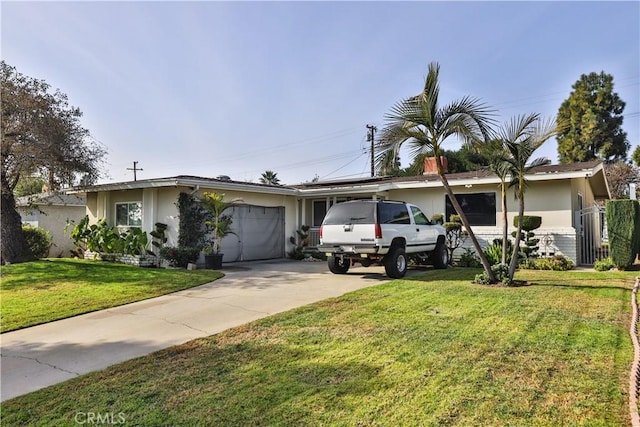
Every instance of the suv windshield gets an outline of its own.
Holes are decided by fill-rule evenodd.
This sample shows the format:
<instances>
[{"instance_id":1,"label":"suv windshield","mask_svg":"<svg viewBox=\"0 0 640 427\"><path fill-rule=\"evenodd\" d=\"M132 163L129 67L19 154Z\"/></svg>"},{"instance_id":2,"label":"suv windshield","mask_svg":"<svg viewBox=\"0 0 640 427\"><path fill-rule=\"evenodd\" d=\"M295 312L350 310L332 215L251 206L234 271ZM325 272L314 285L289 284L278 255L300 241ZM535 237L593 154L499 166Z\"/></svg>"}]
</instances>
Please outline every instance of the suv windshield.
<instances>
[{"instance_id":1,"label":"suv windshield","mask_svg":"<svg viewBox=\"0 0 640 427\"><path fill-rule=\"evenodd\" d=\"M358 224L372 224L375 222L374 215L375 203L365 202L347 203L349 202L335 205L329 210L323 222L324 225Z\"/></svg>"}]
</instances>

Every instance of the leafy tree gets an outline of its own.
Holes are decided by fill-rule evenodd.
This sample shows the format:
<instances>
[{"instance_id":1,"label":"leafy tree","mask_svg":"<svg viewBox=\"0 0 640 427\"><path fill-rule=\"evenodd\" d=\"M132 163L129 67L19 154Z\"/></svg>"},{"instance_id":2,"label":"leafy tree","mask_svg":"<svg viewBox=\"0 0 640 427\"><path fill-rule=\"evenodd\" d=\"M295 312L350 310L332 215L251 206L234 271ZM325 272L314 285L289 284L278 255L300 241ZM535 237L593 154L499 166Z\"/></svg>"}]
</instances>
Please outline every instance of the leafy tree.
<instances>
[{"instance_id":1,"label":"leafy tree","mask_svg":"<svg viewBox=\"0 0 640 427\"><path fill-rule=\"evenodd\" d=\"M379 149L383 152L393 150L397 152L402 144L407 143L412 158L424 153L431 153L435 156L438 174L445 190L470 237L490 281L495 283L495 276L487 259L460 205L455 197L446 177L441 159L443 143L451 136L457 136L469 143L473 141L487 140L490 134L491 110L474 98L465 97L442 107L439 106L439 65L434 62L429 65L423 89L420 94L403 100L395 104L386 116L388 123L381 133L378 144Z\"/></svg>"},{"instance_id":2,"label":"leafy tree","mask_svg":"<svg viewBox=\"0 0 640 427\"><path fill-rule=\"evenodd\" d=\"M278 177L277 178L277 173L270 170L268 170L263 173L262 174L259 181L263 184L272 185L280 185L280 181Z\"/></svg>"},{"instance_id":3,"label":"leafy tree","mask_svg":"<svg viewBox=\"0 0 640 427\"><path fill-rule=\"evenodd\" d=\"M49 189L54 190L61 185L74 185L80 177L85 184L95 182L100 174L99 166L106 151L87 140L88 131L81 126L79 120L82 114L79 109L68 104L67 96L58 90L52 93L48 84L44 81L24 76L3 61L0 61L0 84L2 104L1 127L1 164L0 177L2 214L0 218L2 235L0 259L2 263L22 262L25 242L22 232L20 216L16 209L14 192L21 177L36 174L47 177Z\"/></svg>"},{"instance_id":4,"label":"leafy tree","mask_svg":"<svg viewBox=\"0 0 640 427\"><path fill-rule=\"evenodd\" d=\"M640 183L640 169L621 161L605 165L605 173L611 194L613 199L626 199L630 198L629 191L629 184L634 183Z\"/></svg>"},{"instance_id":5,"label":"leafy tree","mask_svg":"<svg viewBox=\"0 0 640 427\"><path fill-rule=\"evenodd\" d=\"M583 76L572 86L573 90L568 98L562 103L557 116L557 120L559 131L557 137L560 163L564 164L599 159L605 161L615 161L625 159L630 146L625 132L621 129L625 104L613 90L613 76L602 72L598 73L594 72Z\"/></svg>"},{"instance_id":6,"label":"leafy tree","mask_svg":"<svg viewBox=\"0 0 640 427\"><path fill-rule=\"evenodd\" d=\"M41 193L46 184L43 178L36 176L26 176L20 178L15 188L14 193L15 197L21 197Z\"/></svg>"},{"instance_id":7,"label":"leafy tree","mask_svg":"<svg viewBox=\"0 0 640 427\"><path fill-rule=\"evenodd\" d=\"M518 262L518 255L520 243L522 239L522 228L525 205L524 196L528 184L525 175L534 168L551 162L545 158L540 158L530 161L531 156L541 145L556 134L558 125L553 121L542 122L537 114L530 115L513 118L507 128L503 142L507 151L507 155L504 159L508 164L510 179L510 186L514 188L516 198L519 202L518 222L513 251L508 272L509 282L513 279Z\"/></svg>"}]
</instances>

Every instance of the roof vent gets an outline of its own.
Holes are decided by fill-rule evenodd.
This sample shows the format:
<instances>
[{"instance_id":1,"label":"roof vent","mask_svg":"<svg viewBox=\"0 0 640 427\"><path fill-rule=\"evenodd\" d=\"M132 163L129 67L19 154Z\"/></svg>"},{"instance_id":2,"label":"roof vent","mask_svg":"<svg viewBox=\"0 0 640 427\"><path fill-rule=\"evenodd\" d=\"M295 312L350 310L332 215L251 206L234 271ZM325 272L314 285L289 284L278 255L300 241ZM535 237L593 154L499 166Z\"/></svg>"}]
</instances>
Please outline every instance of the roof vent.
<instances>
[{"instance_id":1,"label":"roof vent","mask_svg":"<svg viewBox=\"0 0 640 427\"><path fill-rule=\"evenodd\" d=\"M231 181L231 178L229 176L225 175L220 175L215 178L221 181Z\"/></svg>"}]
</instances>

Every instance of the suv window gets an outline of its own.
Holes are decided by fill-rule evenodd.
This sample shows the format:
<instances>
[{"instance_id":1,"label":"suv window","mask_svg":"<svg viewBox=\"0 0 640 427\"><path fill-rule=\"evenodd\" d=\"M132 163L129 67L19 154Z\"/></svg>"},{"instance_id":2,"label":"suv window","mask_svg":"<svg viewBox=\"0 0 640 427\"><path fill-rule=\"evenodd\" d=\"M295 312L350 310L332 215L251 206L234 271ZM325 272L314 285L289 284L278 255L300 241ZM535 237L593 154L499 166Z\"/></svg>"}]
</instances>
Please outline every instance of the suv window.
<instances>
[{"instance_id":1,"label":"suv window","mask_svg":"<svg viewBox=\"0 0 640 427\"><path fill-rule=\"evenodd\" d=\"M414 206L410 206L413 215L415 224L420 225L429 225L432 223L431 222L421 210Z\"/></svg>"},{"instance_id":2,"label":"suv window","mask_svg":"<svg viewBox=\"0 0 640 427\"><path fill-rule=\"evenodd\" d=\"M329 225L356 224L371 224L375 223L374 214L375 203L359 202L350 203L348 202L337 204L330 208L322 224Z\"/></svg>"},{"instance_id":3,"label":"suv window","mask_svg":"<svg viewBox=\"0 0 640 427\"><path fill-rule=\"evenodd\" d=\"M411 222L406 205L398 203L385 203L383 202L378 204L378 220L380 224L410 224Z\"/></svg>"}]
</instances>

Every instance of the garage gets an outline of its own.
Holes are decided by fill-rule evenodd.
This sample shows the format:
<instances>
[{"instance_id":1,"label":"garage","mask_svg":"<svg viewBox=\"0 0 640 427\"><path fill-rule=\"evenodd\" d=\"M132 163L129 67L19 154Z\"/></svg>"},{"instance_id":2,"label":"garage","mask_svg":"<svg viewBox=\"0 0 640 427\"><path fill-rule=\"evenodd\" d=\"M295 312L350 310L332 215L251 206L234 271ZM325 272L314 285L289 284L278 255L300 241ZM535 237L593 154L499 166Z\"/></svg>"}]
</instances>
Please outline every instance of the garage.
<instances>
[{"instance_id":1,"label":"garage","mask_svg":"<svg viewBox=\"0 0 640 427\"><path fill-rule=\"evenodd\" d=\"M285 239L284 226L285 210L284 206L276 207L269 207L244 204L235 206L224 212L231 215L233 219L232 228L236 235L228 235L222 240L221 251L224 255L224 262L247 261L280 258L285 257Z\"/></svg>"}]
</instances>

